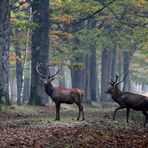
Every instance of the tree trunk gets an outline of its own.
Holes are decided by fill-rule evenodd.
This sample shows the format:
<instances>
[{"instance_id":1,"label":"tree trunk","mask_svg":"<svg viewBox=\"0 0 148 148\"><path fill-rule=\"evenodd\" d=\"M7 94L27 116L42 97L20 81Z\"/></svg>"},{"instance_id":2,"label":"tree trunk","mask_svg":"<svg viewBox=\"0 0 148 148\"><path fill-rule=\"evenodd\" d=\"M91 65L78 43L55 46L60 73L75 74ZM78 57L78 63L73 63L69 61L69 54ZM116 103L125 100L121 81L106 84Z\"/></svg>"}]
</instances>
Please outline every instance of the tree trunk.
<instances>
[{"instance_id":1,"label":"tree trunk","mask_svg":"<svg viewBox=\"0 0 148 148\"><path fill-rule=\"evenodd\" d=\"M74 66L71 70L71 75L72 87L74 88L76 87L82 89L84 91L85 91L85 87L86 77L85 68L80 68L76 66ZM83 55L79 55L79 56L75 58L76 59L70 61L72 65L76 63L81 63L85 65L85 56ZM83 22L81 26L75 26L72 28L74 33L78 31L78 28L83 26ZM78 44L79 43L79 39L75 38L74 41L75 44ZM77 50L74 46L73 50Z\"/></svg>"},{"instance_id":2,"label":"tree trunk","mask_svg":"<svg viewBox=\"0 0 148 148\"><path fill-rule=\"evenodd\" d=\"M34 30L32 36L32 56L31 75L31 94L29 103L32 104L38 105L42 105L45 104L46 99L48 98L44 90L43 85L40 81L39 76L36 71L36 65L39 61L43 65L41 70L44 75L47 75L48 71L47 64L48 64L49 50L49 0L40 1L36 0L33 0L32 8L33 14L33 22L39 25L39 27Z\"/></svg>"},{"instance_id":3,"label":"tree trunk","mask_svg":"<svg viewBox=\"0 0 148 148\"><path fill-rule=\"evenodd\" d=\"M91 103L91 94L90 81L91 74L89 73L91 73L90 68L91 67L90 64L90 56L89 55L85 57L85 61L86 59L85 64L85 72L86 76L85 85L85 102L87 103Z\"/></svg>"},{"instance_id":4,"label":"tree trunk","mask_svg":"<svg viewBox=\"0 0 148 148\"><path fill-rule=\"evenodd\" d=\"M61 77L59 81L59 86L61 87L65 87L65 75L64 70L65 72L65 68L66 67L62 66L60 74Z\"/></svg>"},{"instance_id":5,"label":"tree trunk","mask_svg":"<svg viewBox=\"0 0 148 148\"><path fill-rule=\"evenodd\" d=\"M115 76L116 66L116 43L115 46L111 49L113 50L108 50L104 49L102 52L101 67L101 95L100 100L103 101L107 99L107 95L103 92L106 91L108 89L109 85L108 85L112 77L113 80Z\"/></svg>"},{"instance_id":6,"label":"tree trunk","mask_svg":"<svg viewBox=\"0 0 148 148\"><path fill-rule=\"evenodd\" d=\"M90 70L89 68L90 74L90 89L91 95L90 93L91 100L96 101L97 99L97 91L96 93L97 89L97 82L96 84L97 80L96 69L97 68L96 59L96 49L95 45L92 45L90 51L91 52L90 59ZM96 18L92 18L90 21L90 28L88 25L88 29L89 28L91 29L96 27L96 22L97 24ZM87 24L89 25L89 23Z\"/></svg>"},{"instance_id":7,"label":"tree trunk","mask_svg":"<svg viewBox=\"0 0 148 148\"><path fill-rule=\"evenodd\" d=\"M116 61L117 54L116 49L117 48L116 43L114 43L114 47L112 48L111 57L111 63L110 61L111 65L111 78L115 79L113 78L115 78L116 68L116 63L117 59Z\"/></svg>"},{"instance_id":8,"label":"tree trunk","mask_svg":"<svg viewBox=\"0 0 148 148\"><path fill-rule=\"evenodd\" d=\"M91 55L80 55L80 56L75 58L75 62L82 63L84 64L84 69L80 69L74 68L72 71L72 85L73 87L77 87L85 91L84 102L90 103L93 97L93 100L96 100L96 50L92 44L92 48L91 46L90 49L85 49L89 52L93 54ZM94 18L89 21L85 22L79 26L79 29L84 27L87 22L87 25L88 29L92 28L96 26L96 22ZM75 44L78 44L79 40L77 39L75 39ZM74 30L74 32L76 32L78 28L75 27ZM76 50L75 48L74 50Z\"/></svg>"},{"instance_id":9,"label":"tree trunk","mask_svg":"<svg viewBox=\"0 0 148 148\"><path fill-rule=\"evenodd\" d=\"M30 34L30 29L28 28L26 36L27 37L26 46L26 50L24 63L23 72L23 76L22 78L23 80L21 93L22 95L22 102L24 103L28 103L30 95L30 82L31 72L30 74L31 67L30 63L31 63L30 55L31 51L30 52L31 48L30 50L29 38ZM33 9L29 8L29 12L30 16L29 19L31 22L32 17L31 19L32 10Z\"/></svg>"},{"instance_id":10,"label":"tree trunk","mask_svg":"<svg viewBox=\"0 0 148 148\"><path fill-rule=\"evenodd\" d=\"M16 73L12 70L10 74L11 76L9 80L9 85L12 87L9 87L9 90L10 94L9 92L10 101L12 104L16 104L17 102L17 87L16 82L17 84L16 75L13 73Z\"/></svg>"},{"instance_id":11,"label":"tree trunk","mask_svg":"<svg viewBox=\"0 0 148 148\"><path fill-rule=\"evenodd\" d=\"M128 74L126 78L124 80L123 91L130 91L130 77L129 68L131 57L131 53L127 51L125 51L122 53L123 57L123 72L125 76L128 71Z\"/></svg>"},{"instance_id":12,"label":"tree trunk","mask_svg":"<svg viewBox=\"0 0 148 148\"><path fill-rule=\"evenodd\" d=\"M9 58L10 40L10 11L9 0L1 0L0 3L0 103L3 99L7 105L10 105L9 92Z\"/></svg>"},{"instance_id":13,"label":"tree trunk","mask_svg":"<svg viewBox=\"0 0 148 148\"><path fill-rule=\"evenodd\" d=\"M24 81L23 92L22 97L22 101L23 103L27 103L29 101L30 93L30 88L29 90L30 86L30 78L25 78Z\"/></svg>"},{"instance_id":14,"label":"tree trunk","mask_svg":"<svg viewBox=\"0 0 148 148\"><path fill-rule=\"evenodd\" d=\"M106 91L108 87L109 77L110 77L109 70L109 58L110 52L105 49L102 51L101 67L101 95L100 99L101 101L105 101L107 99L107 95L103 92Z\"/></svg>"},{"instance_id":15,"label":"tree trunk","mask_svg":"<svg viewBox=\"0 0 148 148\"><path fill-rule=\"evenodd\" d=\"M94 46L93 49L91 51L92 55L91 53L90 59L90 63L91 61L90 66L91 64L90 69L90 86L91 96L91 100L96 101L97 99L96 88L97 84L96 81L97 83L96 70L96 50Z\"/></svg>"},{"instance_id":16,"label":"tree trunk","mask_svg":"<svg viewBox=\"0 0 148 148\"><path fill-rule=\"evenodd\" d=\"M22 61L21 61L18 59L16 59L16 72L17 86L17 104L20 105L22 104L21 96L22 86L22 82L23 72L23 68ZM21 59L21 52L17 44L15 48L16 49L15 53L17 54L15 55Z\"/></svg>"}]
</instances>

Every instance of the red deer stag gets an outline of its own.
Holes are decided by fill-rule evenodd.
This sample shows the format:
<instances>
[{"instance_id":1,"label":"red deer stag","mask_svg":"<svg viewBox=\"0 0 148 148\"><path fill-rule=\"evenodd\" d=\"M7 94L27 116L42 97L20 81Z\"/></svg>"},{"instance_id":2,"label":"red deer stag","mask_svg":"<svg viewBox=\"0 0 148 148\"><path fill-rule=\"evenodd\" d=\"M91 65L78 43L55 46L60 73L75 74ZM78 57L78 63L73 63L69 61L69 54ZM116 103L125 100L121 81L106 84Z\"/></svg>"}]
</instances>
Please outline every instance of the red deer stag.
<instances>
[{"instance_id":1,"label":"red deer stag","mask_svg":"<svg viewBox=\"0 0 148 148\"><path fill-rule=\"evenodd\" d=\"M124 92L119 89L119 87L118 87L121 82L123 82L123 81L127 75L128 74L126 74L123 79L119 82L118 81L118 75L116 75L116 80L114 81L111 79L110 85L112 86L104 93L110 94L112 97L112 99L120 105L117 109L115 109L113 116L113 120L115 120L115 117L116 113L118 110L126 108L127 110L127 124L128 122L129 113L130 109L132 109L138 111L142 111L143 115L144 114L145 117L144 128L146 124L148 119L148 113L147 115L148 107L148 97L133 93L129 92Z\"/></svg>"},{"instance_id":2,"label":"red deer stag","mask_svg":"<svg viewBox=\"0 0 148 148\"><path fill-rule=\"evenodd\" d=\"M44 75L40 73L39 68L40 64L39 62L36 66L37 73L43 78L44 82L45 92L46 90L47 95L49 95L54 102L56 107L56 116L55 120L60 120L60 107L61 103L71 104L75 103L78 107L79 109L79 113L77 119L78 121L80 117L81 112L82 114L82 120L84 120L84 115L83 106L81 104L84 94L85 93L81 90L77 88L72 88L70 89L58 87L54 87L52 83L50 82L53 81L55 77L60 71L60 69L58 69L58 70L55 74L51 75L50 75L47 77Z\"/></svg>"}]
</instances>

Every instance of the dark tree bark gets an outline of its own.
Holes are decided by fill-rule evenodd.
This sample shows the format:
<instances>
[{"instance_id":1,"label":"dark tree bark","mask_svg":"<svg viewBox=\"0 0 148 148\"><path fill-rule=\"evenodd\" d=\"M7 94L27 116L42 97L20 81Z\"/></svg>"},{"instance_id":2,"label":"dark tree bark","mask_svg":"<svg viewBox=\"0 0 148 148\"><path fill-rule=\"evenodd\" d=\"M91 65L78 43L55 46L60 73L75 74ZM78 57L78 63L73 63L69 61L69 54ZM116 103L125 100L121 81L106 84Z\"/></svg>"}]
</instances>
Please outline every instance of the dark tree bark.
<instances>
[{"instance_id":1,"label":"dark tree bark","mask_svg":"<svg viewBox=\"0 0 148 148\"><path fill-rule=\"evenodd\" d=\"M74 65L73 66L71 70L71 74L72 88L80 87L79 86L80 76L78 75L80 75L79 71L80 69L76 66L73 64L76 64L78 62L82 62L81 59L81 55L80 57L76 57L70 61L71 65ZM75 33L78 31L78 26L75 26L71 28L73 30L70 32ZM79 44L79 39L75 38L73 42L74 42L75 45ZM74 46L73 51L77 50L77 47L75 47Z\"/></svg>"},{"instance_id":2,"label":"dark tree bark","mask_svg":"<svg viewBox=\"0 0 148 148\"><path fill-rule=\"evenodd\" d=\"M86 77L85 68L80 68L76 66L74 66L71 70L71 74L72 86L73 88L77 88L75 87L82 89L84 92L86 87L86 85L85 87ZM85 56L83 55L79 55L79 56L75 58L76 59L70 61L72 65L75 63L80 63L84 64L85 67ZM83 27L84 24L83 23L79 26L75 26L72 28L72 32L74 33L78 31L78 27L79 28ZM74 39L74 41L75 45L79 44L79 39ZM77 50L77 49L75 46L73 50Z\"/></svg>"},{"instance_id":3,"label":"dark tree bark","mask_svg":"<svg viewBox=\"0 0 148 148\"><path fill-rule=\"evenodd\" d=\"M96 94L97 89L96 88L97 86L96 81L97 83L96 68L96 51L95 42L93 46L93 43L90 47L90 49L86 49L89 51L90 55L88 55L84 58L86 58L85 65L86 69L85 67L86 78L85 83L86 83L85 85L86 89L85 87L86 93L86 102L91 103L92 100L95 101L97 100L97 92ZM88 29L91 29L96 27L96 20L94 17L89 20L87 25ZM82 76L83 78L83 75Z\"/></svg>"},{"instance_id":4,"label":"dark tree bark","mask_svg":"<svg viewBox=\"0 0 148 148\"><path fill-rule=\"evenodd\" d=\"M3 98L6 104L9 105L10 105L9 94L9 58L10 40L10 11L9 0L1 0L0 3L0 102L2 101L2 97Z\"/></svg>"},{"instance_id":5,"label":"dark tree bark","mask_svg":"<svg viewBox=\"0 0 148 148\"><path fill-rule=\"evenodd\" d=\"M114 47L112 49L111 56L110 54L111 58L111 63L110 61L111 65L110 68L111 66L111 78L115 79L113 78L115 78L116 68L116 59L117 55L116 48L117 48L116 43L114 43Z\"/></svg>"},{"instance_id":6,"label":"dark tree bark","mask_svg":"<svg viewBox=\"0 0 148 148\"><path fill-rule=\"evenodd\" d=\"M91 53L90 60L90 86L91 96L91 100L96 101L97 99L96 88L97 84L96 69L96 50L94 46L93 49L91 51L92 55Z\"/></svg>"},{"instance_id":7,"label":"dark tree bark","mask_svg":"<svg viewBox=\"0 0 148 148\"><path fill-rule=\"evenodd\" d=\"M90 58L90 89L91 95L90 93L91 99L91 100L96 101L97 99L97 91L96 93L97 89L97 79L96 70L97 66L96 59L96 49L95 45L93 45L90 50L91 53ZM95 28L96 26L96 24L97 22L95 17L91 19L90 22L90 29Z\"/></svg>"},{"instance_id":8,"label":"dark tree bark","mask_svg":"<svg viewBox=\"0 0 148 148\"><path fill-rule=\"evenodd\" d=\"M101 101L105 101L107 97L107 95L103 92L107 90L109 79L110 76L109 71L109 58L110 52L105 49L102 51L101 66L101 95L100 99Z\"/></svg>"},{"instance_id":9,"label":"dark tree bark","mask_svg":"<svg viewBox=\"0 0 148 148\"><path fill-rule=\"evenodd\" d=\"M90 82L91 78L90 80L91 75L90 66L91 68L90 61L90 56L89 55L85 57L85 61L86 59L85 64L85 72L86 76L85 80L86 78L85 83L85 102L87 103L91 103L91 89L90 85L91 87Z\"/></svg>"},{"instance_id":10,"label":"dark tree bark","mask_svg":"<svg viewBox=\"0 0 148 148\"><path fill-rule=\"evenodd\" d=\"M127 79L124 79L123 91L130 91L130 78L129 67L131 59L131 53L127 51L125 51L122 53L123 59L123 72L124 76L128 71L128 74L126 78Z\"/></svg>"},{"instance_id":11,"label":"dark tree bark","mask_svg":"<svg viewBox=\"0 0 148 148\"><path fill-rule=\"evenodd\" d=\"M72 87L77 87L85 91L85 93L84 102L91 103L91 99L92 100L96 101L96 50L94 46L92 45L93 46L89 48L91 49L85 49L90 52L91 55L80 55L80 56L75 58L75 62L79 62L84 64L84 69L80 69L76 68L72 69L71 74L72 72ZM87 27L89 29L94 28L96 26L96 22L95 18L92 18L91 20L87 22ZM75 33L78 29L83 28L84 28L84 24L82 24L78 26L73 27L75 28L74 31ZM79 40L77 39L75 39L75 43L76 45L79 44ZM72 60L71 64L73 62ZM84 22L85 23L86 25L86 22ZM76 50L75 48L74 50Z\"/></svg>"},{"instance_id":12,"label":"dark tree bark","mask_svg":"<svg viewBox=\"0 0 148 148\"><path fill-rule=\"evenodd\" d=\"M29 103L32 104L40 105L45 103L45 101L47 98L47 96L44 91L42 82L39 79L39 77L36 71L36 65L39 61L43 65L41 70L45 75L49 72L47 72L47 68L49 49L49 0L40 0L42 1L37 0L33 0L32 8L33 14L33 22L39 25L39 27L34 30L32 36L32 56L31 75L31 94Z\"/></svg>"},{"instance_id":13,"label":"dark tree bark","mask_svg":"<svg viewBox=\"0 0 148 148\"><path fill-rule=\"evenodd\" d=\"M102 52L101 67L101 95L100 99L101 101L105 101L107 99L107 95L103 92L106 91L108 87L108 83L110 82L111 78L113 79L115 78L116 70L116 63L117 65L116 60L117 62L116 58L117 54L116 56L116 50L117 46L115 45L117 45L115 41L114 40L114 45L112 49L111 50L107 49L104 49Z\"/></svg>"},{"instance_id":14,"label":"dark tree bark","mask_svg":"<svg viewBox=\"0 0 148 148\"><path fill-rule=\"evenodd\" d=\"M110 78L115 79L116 69L116 43L114 43L114 47L109 51L108 52L108 83L110 80L112 79Z\"/></svg>"}]
</instances>

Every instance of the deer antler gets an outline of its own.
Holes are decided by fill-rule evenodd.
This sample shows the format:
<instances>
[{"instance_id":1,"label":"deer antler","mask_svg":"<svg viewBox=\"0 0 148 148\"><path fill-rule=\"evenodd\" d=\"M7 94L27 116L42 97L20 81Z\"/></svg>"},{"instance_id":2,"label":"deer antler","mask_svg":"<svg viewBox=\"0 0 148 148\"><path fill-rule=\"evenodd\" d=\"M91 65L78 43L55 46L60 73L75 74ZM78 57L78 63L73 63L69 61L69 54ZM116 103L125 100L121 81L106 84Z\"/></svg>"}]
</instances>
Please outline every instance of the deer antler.
<instances>
[{"instance_id":1,"label":"deer antler","mask_svg":"<svg viewBox=\"0 0 148 148\"><path fill-rule=\"evenodd\" d=\"M38 68L40 68L38 67L42 64L41 63L37 63L36 68L37 73L43 78L46 78L46 76L40 73Z\"/></svg>"},{"instance_id":2,"label":"deer antler","mask_svg":"<svg viewBox=\"0 0 148 148\"><path fill-rule=\"evenodd\" d=\"M116 79L114 83L116 83L118 80L119 77L116 73Z\"/></svg>"},{"instance_id":3,"label":"deer antler","mask_svg":"<svg viewBox=\"0 0 148 148\"><path fill-rule=\"evenodd\" d=\"M115 85L117 85L124 81L124 80L126 77L128 73L128 71L124 76L122 80Z\"/></svg>"},{"instance_id":4,"label":"deer antler","mask_svg":"<svg viewBox=\"0 0 148 148\"><path fill-rule=\"evenodd\" d=\"M110 84L113 85L116 83L117 83L118 77L119 77L116 73L116 78L114 82L112 78L111 77L111 81Z\"/></svg>"},{"instance_id":5,"label":"deer antler","mask_svg":"<svg viewBox=\"0 0 148 148\"><path fill-rule=\"evenodd\" d=\"M50 76L49 74L48 80L49 79L54 77L61 71L61 67L62 67L60 64L60 68L58 68L57 72L54 74ZM51 65L50 64L50 66L51 66Z\"/></svg>"}]
</instances>

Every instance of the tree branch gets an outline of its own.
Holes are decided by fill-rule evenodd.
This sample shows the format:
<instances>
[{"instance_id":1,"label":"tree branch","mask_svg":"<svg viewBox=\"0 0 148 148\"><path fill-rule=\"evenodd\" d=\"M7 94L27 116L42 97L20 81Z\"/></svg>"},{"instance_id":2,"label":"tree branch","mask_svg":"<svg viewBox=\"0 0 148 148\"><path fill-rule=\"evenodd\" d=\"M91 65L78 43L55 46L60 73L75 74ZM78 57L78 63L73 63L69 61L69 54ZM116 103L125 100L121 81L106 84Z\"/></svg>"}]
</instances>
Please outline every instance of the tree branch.
<instances>
[{"instance_id":1,"label":"tree branch","mask_svg":"<svg viewBox=\"0 0 148 148\"><path fill-rule=\"evenodd\" d=\"M113 9L110 8L109 5L107 5L103 3L100 2L102 5L107 7L115 17L121 25L125 25L129 27L133 28L139 25L140 24L134 23L129 23L122 21L122 16L121 18L119 17L118 16L113 10Z\"/></svg>"},{"instance_id":2,"label":"tree branch","mask_svg":"<svg viewBox=\"0 0 148 148\"><path fill-rule=\"evenodd\" d=\"M107 7L115 17L119 22L119 23L130 27L133 28L137 26L139 25L135 23L134 25L134 23L130 24L121 20L112 9L108 6Z\"/></svg>"},{"instance_id":3,"label":"tree branch","mask_svg":"<svg viewBox=\"0 0 148 148\"><path fill-rule=\"evenodd\" d=\"M99 13L104 10L107 6L111 5L112 3L116 1L117 0L112 0L112 1L105 5L100 9L96 11L92 14L84 18L79 20L80 21L75 22L68 26L69 29L70 26L74 26L81 23L82 22L91 18L94 16L98 13Z\"/></svg>"}]
</instances>

